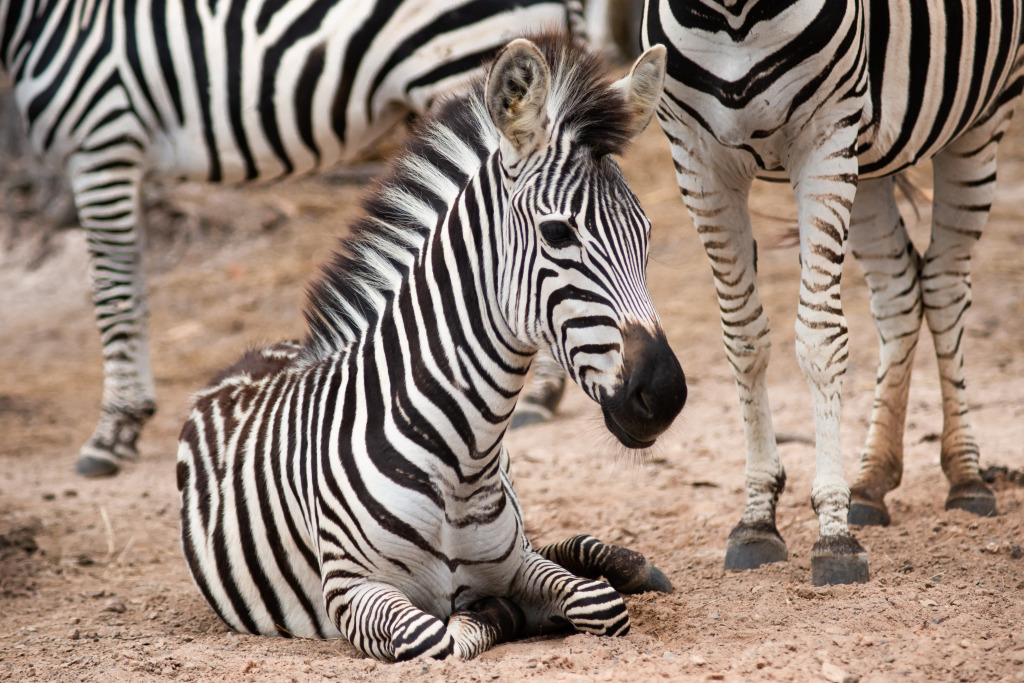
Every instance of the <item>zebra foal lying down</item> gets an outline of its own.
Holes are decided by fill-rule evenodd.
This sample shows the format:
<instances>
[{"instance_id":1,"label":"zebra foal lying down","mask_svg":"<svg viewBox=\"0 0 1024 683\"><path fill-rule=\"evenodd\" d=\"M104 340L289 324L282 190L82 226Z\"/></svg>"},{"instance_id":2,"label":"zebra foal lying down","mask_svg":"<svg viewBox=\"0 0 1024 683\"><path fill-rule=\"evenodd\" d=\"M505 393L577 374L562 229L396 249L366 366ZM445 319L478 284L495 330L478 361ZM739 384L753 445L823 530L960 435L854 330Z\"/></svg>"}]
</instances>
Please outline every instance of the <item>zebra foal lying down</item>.
<instances>
[{"instance_id":1,"label":"zebra foal lying down","mask_svg":"<svg viewBox=\"0 0 1024 683\"><path fill-rule=\"evenodd\" d=\"M470 95L446 102L420 128L366 204L367 213L309 291L307 339L252 351L200 393L181 434L178 455L183 550L194 580L221 618L241 632L317 637L344 636L361 652L382 660L475 655L499 640L561 622L595 634L625 634L630 624L621 598L607 583L577 577L554 561L589 575L614 573L592 539L578 539L538 552L532 551L508 474L503 436L535 352L548 348L583 390L601 406L608 427L626 447L648 447L669 425L686 402L685 377L666 340L644 282L650 225L613 160L648 123L660 97L665 64L660 46L643 53L626 77L611 84L600 60L566 38L547 35L509 43ZM639 564L640 582L657 583L658 573Z\"/></svg>"}]
</instances>

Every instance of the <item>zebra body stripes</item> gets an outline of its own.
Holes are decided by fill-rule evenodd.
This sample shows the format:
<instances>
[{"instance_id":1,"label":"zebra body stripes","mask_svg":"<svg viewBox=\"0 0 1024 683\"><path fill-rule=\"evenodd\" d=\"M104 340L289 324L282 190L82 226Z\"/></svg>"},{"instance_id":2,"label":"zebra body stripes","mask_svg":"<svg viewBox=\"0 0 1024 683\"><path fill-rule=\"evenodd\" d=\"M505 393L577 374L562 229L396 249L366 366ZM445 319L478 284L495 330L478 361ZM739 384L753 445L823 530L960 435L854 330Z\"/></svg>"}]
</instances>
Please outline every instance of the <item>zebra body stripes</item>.
<instances>
[{"instance_id":1,"label":"zebra body stripes","mask_svg":"<svg viewBox=\"0 0 1024 683\"><path fill-rule=\"evenodd\" d=\"M137 458L136 438L156 406L148 349L146 295L141 261L142 225L140 186L147 174L214 182L262 180L321 168L356 157L410 113L422 114L439 94L466 84L488 57L509 40L529 30L566 26L569 5L552 0L316 0L195 2L191 0L0 0L0 64L12 79L15 97L35 150L69 177L81 226L87 231L94 304L103 347L104 379L101 419L83 449L76 469L87 477L115 473L120 460Z\"/></svg>"},{"instance_id":2,"label":"zebra body stripes","mask_svg":"<svg viewBox=\"0 0 1024 683\"><path fill-rule=\"evenodd\" d=\"M769 326L756 289L756 250L746 203L753 177L789 178L798 204L801 276L796 326L796 350L814 405L817 464L811 500L820 522L820 535L812 552L813 579L816 584L868 580L867 555L850 533L848 524L889 523L883 496L899 484L902 472L903 433L912 360L922 319L926 320L936 347L943 400L941 464L951 484L946 506L994 515L995 498L979 477L977 442L970 429L962 363L964 314L970 303L970 252L983 229L994 194L997 146L1021 89L1022 4L1017 0L879 0L756 2L648 0L642 44L664 44L669 49L665 95L656 115L669 139L681 193L711 262L720 308L726 354L734 372L741 403L747 447L747 510L730 535L726 567L746 568L788 557L775 523L775 506L785 480L772 427L765 374L770 352ZM864 267L881 347L873 415L857 481L848 488L840 450L840 389L847 362L847 330L840 302L840 277L847 248ZM926 158L934 163L935 187L931 241L922 255L910 241L895 204L893 174Z\"/></svg>"},{"instance_id":3,"label":"zebra body stripes","mask_svg":"<svg viewBox=\"0 0 1024 683\"><path fill-rule=\"evenodd\" d=\"M385 661L425 655L471 657L499 639L534 631L554 619L595 634L625 633L629 621L620 597L608 584L571 575L558 561L590 576L603 551L577 540L534 553L523 532L521 513L507 473L507 454L501 441L536 350L549 347L577 383L602 406L609 429L628 447L649 446L672 421L685 402L685 379L660 327L644 281L650 225L609 154L619 152L652 118L664 75L664 49L655 48L642 55L628 76L613 84L606 80L600 60L565 39L550 35L511 42L470 95L444 103L421 127L367 203L368 212L310 290L307 340L251 352L199 394L179 441L178 464L183 550L197 586L224 621L243 632L321 637L342 634L360 651Z\"/></svg>"}]
</instances>

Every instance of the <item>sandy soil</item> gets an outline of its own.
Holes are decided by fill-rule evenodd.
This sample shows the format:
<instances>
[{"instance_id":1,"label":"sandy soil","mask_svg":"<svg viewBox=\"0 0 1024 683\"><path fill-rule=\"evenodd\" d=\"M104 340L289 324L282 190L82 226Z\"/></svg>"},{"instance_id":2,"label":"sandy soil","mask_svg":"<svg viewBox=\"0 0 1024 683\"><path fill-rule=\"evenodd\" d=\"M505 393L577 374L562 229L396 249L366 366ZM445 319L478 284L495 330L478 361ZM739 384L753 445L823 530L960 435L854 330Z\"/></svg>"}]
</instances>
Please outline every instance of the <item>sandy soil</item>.
<instances>
[{"instance_id":1,"label":"sandy soil","mask_svg":"<svg viewBox=\"0 0 1024 683\"><path fill-rule=\"evenodd\" d=\"M780 501L779 526L791 549L790 561L743 573L722 570L726 535L743 510L743 440L733 383L722 349L709 268L676 193L666 142L653 126L623 163L656 228L649 277L654 298L689 379L690 399L682 415L650 459L637 463L604 432L597 408L576 389L569 391L557 420L510 434L513 468L532 538L540 544L585 531L647 553L674 581L675 593L627 598L634 626L627 638L605 639L580 634L505 644L470 662L423 662L383 665L362 657L344 641L298 641L236 635L222 625L191 584L178 547L178 501L173 476L176 437L193 391L251 344L301 335L305 284L356 210L359 188L311 180L244 191L186 187L174 193L183 211L175 240L156 239L150 253L153 359L161 408L141 440L142 459L112 480L86 481L71 474L75 458L97 415L101 384L98 340L88 303L82 235L74 231L59 233L43 266L26 269L35 247L25 241L4 253L0 275L0 435L0 680L207 681L372 680L376 681L651 680L1024 680L1024 490L1018 477L997 475L999 517L986 519L942 510L947 486L938 465L939 393L930 343L924 334L910 400L904 485L889 496L893 526L855 532L870 553L870 584L812 588L808 557L818 526L808 502L814 463L809 395L792 353L797 270L794 247L771 248L795 215L785 186L757 185L754 198L764 298L773 322L772 402L790 485ZM999 199L976 256L967 363L983 462L1018 472L1024 464L1024 354L1024 231L1024 127L1018 126L1005 145ZM863 278L855 264L848 269L843 289L852 337L843 437L849 475L854 473L872 402L876 346ZM927 234L927 206L918 221L907 206L916 237Z\"/></svg>"}]
</instances>

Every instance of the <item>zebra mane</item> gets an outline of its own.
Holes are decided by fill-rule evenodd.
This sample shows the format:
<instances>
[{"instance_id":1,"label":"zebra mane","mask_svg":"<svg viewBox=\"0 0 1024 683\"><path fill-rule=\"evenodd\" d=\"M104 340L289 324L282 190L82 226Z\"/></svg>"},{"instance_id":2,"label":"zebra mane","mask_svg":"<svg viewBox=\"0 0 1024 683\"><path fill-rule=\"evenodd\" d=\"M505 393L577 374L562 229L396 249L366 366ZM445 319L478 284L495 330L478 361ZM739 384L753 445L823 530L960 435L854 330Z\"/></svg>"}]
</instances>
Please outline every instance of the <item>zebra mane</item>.
<instances>
[{"instance_id":1,"label":"zebra mane","mask_svg":"<svg viewBox=\"0 0 1024 683\"><path fill-rule=\"evenodd\" d=\"M397 291L426 241L487 157L498 148L499 136L488 115L484 100L485 76L478 77L463 95L449 97L418 123L404 149L394 157L386 174L374 184L362 203L365 215L357 220L309 288L305 316L310 329L304 345L313 358L322 358L354 342L376 321L391 293ZM623 153L630 141L632 114L623 95L611 85L605 60L564 34L546 33L530 36L547 60L552 78L547 107L552 129L561 129L597 156Z\"/></svg>"}]
</instances>

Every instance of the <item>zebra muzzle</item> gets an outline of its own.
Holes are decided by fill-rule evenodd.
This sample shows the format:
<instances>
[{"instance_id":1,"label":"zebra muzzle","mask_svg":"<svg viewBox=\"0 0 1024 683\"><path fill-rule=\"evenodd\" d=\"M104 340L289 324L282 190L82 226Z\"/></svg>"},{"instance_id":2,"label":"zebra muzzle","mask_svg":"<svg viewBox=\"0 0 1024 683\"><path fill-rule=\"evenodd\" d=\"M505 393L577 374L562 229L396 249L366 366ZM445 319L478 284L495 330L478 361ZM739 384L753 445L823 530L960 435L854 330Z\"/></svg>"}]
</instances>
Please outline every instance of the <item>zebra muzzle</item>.
<instances>
[{"instance_id":1,"label":"zebra muzzle","mask_svg":"<svg viewBox=\"0 0 1024 683\"><path fill-rule=\"evenodd\" d=\"M671 424L684 406L687 396L685 376L679 363L660 328L655 334L640 325L630 325L623 334L623 363L622 382L618 390L601 402L602 410L607 428L627 448L640 449L652 446L656 440Z\"/></svg>"}]
</instances>

